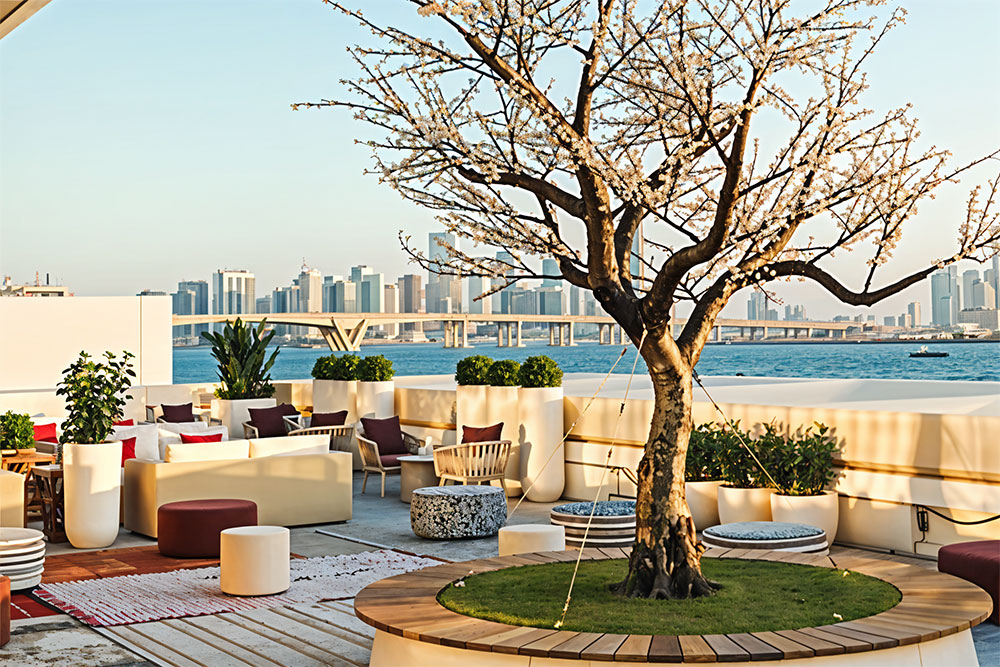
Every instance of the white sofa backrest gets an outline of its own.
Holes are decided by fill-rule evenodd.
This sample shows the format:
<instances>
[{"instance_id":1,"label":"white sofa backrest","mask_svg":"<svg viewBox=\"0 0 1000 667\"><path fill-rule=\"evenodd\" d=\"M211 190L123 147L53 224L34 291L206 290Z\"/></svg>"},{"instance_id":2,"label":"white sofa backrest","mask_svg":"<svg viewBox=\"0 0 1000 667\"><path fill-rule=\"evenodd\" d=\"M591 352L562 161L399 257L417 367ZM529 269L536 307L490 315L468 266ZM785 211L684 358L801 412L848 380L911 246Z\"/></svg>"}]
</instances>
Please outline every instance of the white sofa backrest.
<instances>
[{"instance_id":1,"label":"white sofa backrest","mask_svg":"<svg viewBox=\"0 0 1000 667\"><path fill-rule=\"evenodd\" d=\"M292 455L320 454L329 452L330 435L321 434L317 435L289 436L250 440L250 458L258 458L271 456Z\"/></svg>"},{"instance_id":2,"label":"white sofa backrest","mask_svg":"<svg viewBox=\"0 0 1000 667\"><path fill-rule=\"evenodd\" d=\"M140 424L133 426L115 426L109 440L122 440L135 437L135 458L151 460L161 459L158 443L158 430L156 424Z\"/></svg>"},{"instance_id":3,"label":"white sofa backrest","mask_svg":"<svg viewBox=\"0 0 1000 667\"><path fill-rule=\"evenodd\" d=\"M250 444L249 440L232 440L216 443L191 443L171 444L166 446L163 460L167 463L243 459L249 458Z\"/></svg>"},{"instance_id":4,"label":"white sofa backrest","mask_svg":"<svg viewBox=\"0 0 1000 667\"><path fill-rule=\"evenodd\" d=\"M166 446L176 444L182 444L180 433L198 435L211 435L222 434L222 441L230 440L228 428L224 426L209 426L203 422L192 422L183 424L158 424L158 448L160 461L166 459ZM168 426L181 428L163 428Z\"/></svg>"}]
</instances>

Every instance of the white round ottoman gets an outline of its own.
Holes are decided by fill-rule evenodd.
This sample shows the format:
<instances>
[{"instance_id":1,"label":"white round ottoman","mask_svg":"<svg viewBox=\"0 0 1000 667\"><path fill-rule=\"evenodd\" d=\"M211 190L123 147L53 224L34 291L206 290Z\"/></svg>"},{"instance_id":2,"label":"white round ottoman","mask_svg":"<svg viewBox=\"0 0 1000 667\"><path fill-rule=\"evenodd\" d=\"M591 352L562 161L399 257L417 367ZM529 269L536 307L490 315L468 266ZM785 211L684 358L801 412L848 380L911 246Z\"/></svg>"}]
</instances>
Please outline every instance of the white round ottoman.
<instances>
[{"instance_id":1,"label":"white round ottoman","mask_svg":"<svg viewBox=\"0 0 1000 667\"><path fill-rule=\"evenodd\" d=\"M565 528L560 525L527 524L501 527L498 534L499 550L499 557L524 553L555 551L562 551L566 549L565 541Z\"/></svg>"},{"instance_id":2,"label":"white round ottoman","mask_svg":"<svg viewBox=\"0 0 1000 667\"><path fill-rule=\"evenodd\" d=\"M277 594L286 591L290 585L290 534L287 528L275 526L245 526L222 530L220 534L220 586L224 593L240 596L256 596Z\"/></svg>"}]
</instances>

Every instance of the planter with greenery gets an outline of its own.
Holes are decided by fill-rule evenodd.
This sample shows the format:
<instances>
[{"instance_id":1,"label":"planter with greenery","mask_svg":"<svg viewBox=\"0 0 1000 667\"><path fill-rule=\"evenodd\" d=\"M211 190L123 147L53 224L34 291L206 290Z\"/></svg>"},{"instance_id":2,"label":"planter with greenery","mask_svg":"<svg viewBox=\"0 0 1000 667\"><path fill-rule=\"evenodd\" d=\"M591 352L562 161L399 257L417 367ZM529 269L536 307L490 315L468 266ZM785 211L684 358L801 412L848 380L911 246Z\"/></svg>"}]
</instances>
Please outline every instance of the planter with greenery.
<instances>
[{"instance_id":1,"label":"planter with greenery","mask_svg":"<svg viewBox=\"0 0 1000 667\"><path fill-rule=\"evenodd\" d=\"M359 417L378 418L388 418L395 414L394 399L394 369L391 361L382 355L374 355L361 358L357 367L358 388L357 393L357 412Z\"/></svg>"},{"instance_id":2,"label":"planter with greenery","mask_svg":"<svg viewBox=\"0 0 1000 667\"><path fill-rule=\"evenodd\" d=\"M836 536L839 520L839 498L836 492L827 488L835 478L834 461L839 445L830 428L820 422L814 425L783 436L781 442L773 451L769 469L777 486L777 491L770 499L773 520L814 525L826 531L828 542L832 544Z\"/></svg>"},{"instance_id":3,"label":"planter with greenery","mask_svg":"<svg viewBox=\"0 0 1000 667\"><path fill-rule=\"evenodd\" d=\"M357 403L358 369L361 358L354 354L331 354L317 359L312 370L313 382L313 411L322 413L348 410L347 423L354 423L358 420Z\"/></svg>"},{"instance_id":4,"label":"planter with greenery","mask_svg":"<svg viewBox=\"0 0 1000 667\"><path fill-rule=\"evenodd\" d=\"M203 332L202 336L212 344L212 355L217 362L220 387L215 391L216 399L212 400L211 417L218 418L228 429L231 437L241 437L243 433L242 424L250 419L249 408L274 407L277 403L272 397L275 391L271 381L270 371L276 360L279 351L277 347L268 355L267 348L275 335L273 330L266 331L266 320L262 320L256 327L237 318L235 322L227 324L222 332Z\"/></svg>"},{"instance_id":5,"label":"planter with greenery","mask_svg":"<svg viewBox=\"0 0 1000 667\"><path fill-rule=\"evenodd\" d=\"M716 525L720 522L718 506L718 490L722 483L722 466L719 452L731 446L731 440L735 437L731 429L723 428L713 422L700 425L692 431L686 459L685 475L687 500L695 526L699 530Z\"/></svg>"},{"instance_id":6,"label":"planter with greenery","mask_svg":"<svg viewBox=\"0 0 1000 667\"><path fill-rule=\"evenodd\" d=\"M0 416L0 449L5 455L12 454L29 454L35 452L35 445L33 424L29 415L16 413L9 411Z\"/></svg>"},{"instance_id":7,"label":"planter with greenery","mask_svg":"<svg viewBox=\"0 0 1000 667\"><path fill-rule=\"evenodd\" d=\"M720 441L718 455L721 467L721 475L724 482L718 489L718 502L719 520L722 524L745 521L771 521L770 497L775 491L760 464L767 466L771 450L776 444L774 436L767 431L756 439L748 432L730 430L731 436ZM753 448L753 455L748 450L748 446ZM739 428L738 422L734 425Z\"/></svg>"},{"instance_id":8,"label":"planter with greenery","mask_svg":"<svg viewBox=\"0 0 1000 667\"><path fill-rule=\"evenodd\" d=\"M461 441L463 426L482 427L488 425L487 400L487 392L488 374L494 360L484 355L473 355L461 359L456 366L455 379L457 383L455 412L457 437Z\"/></svg>"},{"instance_id":9,"label":"planter with greenery","mask_svg":"<svg viewBox=\"0 0 1000 667\"><path fill-rule=\"evenodd\" d=\"M520 365L517 361L507 359L493 361L486 374L486 424L503 423L501 438L512 442L506 470L505 482L509 496L521 496L521 490L520 472L521 472L518 420L519 373Z\"/></svg>"},{"instance_id":10,"label":"planter with greenery","mask_svg":"<svg viewBox=\"0 0 1000 667\"><path fill-rule=\"evenodd\" d=\"M563 389L561 385L563 373L556 362L548 356L529 356L520 366L518 376L520 386L518 398L518 438L520 442L520 482L527 499L534 502L552 502L561 498L565 483L565 469L563 452L561 448L563 436Z\"/></svg>"},{"instance_id":11,"label":"planter with greenery","mask_svg":"<svg viewBox=\"0 0 1000 667\"><path fill-rule=\"evenodd\" d=\"M135 375L129 360L134 356L125 351L120 358L106 351L101 362L82 351L79 358L64 371L56 393L65 397L68 415L62 424L62 451L64 475L65 531L68 539L75 548L104 548L114 543L119 528L122 445L120 441L106 442L113 433L114 422L123 419L128 390Z\"/></svg>"}]
</instances>

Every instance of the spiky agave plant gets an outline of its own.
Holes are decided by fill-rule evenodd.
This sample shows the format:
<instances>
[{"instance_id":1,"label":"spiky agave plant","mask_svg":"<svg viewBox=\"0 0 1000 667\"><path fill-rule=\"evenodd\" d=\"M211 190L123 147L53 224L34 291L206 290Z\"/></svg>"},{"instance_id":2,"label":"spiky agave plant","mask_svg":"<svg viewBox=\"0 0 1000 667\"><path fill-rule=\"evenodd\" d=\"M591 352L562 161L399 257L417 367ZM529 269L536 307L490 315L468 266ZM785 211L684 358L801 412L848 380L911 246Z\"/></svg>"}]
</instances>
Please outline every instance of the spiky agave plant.
<instances>
[{"instance_id":1,"label":"spiky agave plant","mask_svg":"<svg viewBox=\"0 0 1000 667\"><path fill-rule=\"evenodd\" d=\"M218 363L218 374L221 385L214 394L221 399L237 399L266 398L274 395L275 389L271 382L270 371L275 362L279 349L275 348L268 358L267 347L275 335L273 331L265 331L266 320L262 320L256 328L237 317L235 323L227 323L223 332L203 332L202 336L212 344L212 355Z\"/></svg>"}]
</instances>

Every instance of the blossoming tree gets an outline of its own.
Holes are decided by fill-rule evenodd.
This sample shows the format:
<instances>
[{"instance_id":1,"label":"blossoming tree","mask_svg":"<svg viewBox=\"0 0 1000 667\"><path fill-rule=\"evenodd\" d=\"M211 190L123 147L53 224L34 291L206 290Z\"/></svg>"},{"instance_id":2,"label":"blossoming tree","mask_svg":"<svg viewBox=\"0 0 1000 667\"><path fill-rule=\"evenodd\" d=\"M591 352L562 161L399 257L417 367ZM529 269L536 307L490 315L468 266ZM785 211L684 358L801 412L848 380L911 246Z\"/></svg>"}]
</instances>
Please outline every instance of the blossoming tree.
<instances>
[{"instance_id":1,"label":"blossoming tree","mask_svg":"<svg viewBox=\"0 0 1000 667\"><path fill-rule=\"evenodd\" d=\"M971 192L956 244L921 270L877 288L877 279L921 202L976 162L952 168L945 150L917 147L917 126L904 107L877 117L860 103L867 86L863 68L885 34L903 19L899 11L880 21L865 15L882 0L664 0L395 0L366 6L366 11L392 13L395 20L410 8L417 31L396 28L344 2L325 1L372 32L372 45L349 48L361 72L345 83L345 99L293 104L297 107L345 106L371 127L375 172L407 200L436 211L447 229L483 252L448 246L446 259L427 257L403 242L414 259L433 272L462 276L493 276L501 287L524 278L559 278L591 292L639 348L654 386L654 413L638 473L637 530L627 577L617 588L629 596L681 598L711 594L714 586L702 575L694 525L685 499L684 466L692 419L692 373L720 312L737 290L784 279L812 280L845 304L867 307L922 280L936 268L967 257L982 260L997 252L1000 226L990 208L998 183ZM865 273L844 282L827 267L835 252L859 248L870 254ZM669 325L674 304L691 301L690 316L680 332ZM560 275L540 275L531 258L555 258ZM487 248L507 251L487 257Z\"/></svg>"}]
</instances>

